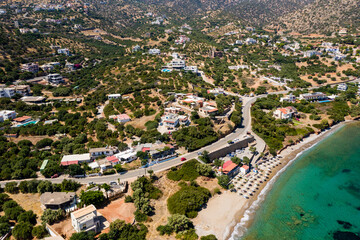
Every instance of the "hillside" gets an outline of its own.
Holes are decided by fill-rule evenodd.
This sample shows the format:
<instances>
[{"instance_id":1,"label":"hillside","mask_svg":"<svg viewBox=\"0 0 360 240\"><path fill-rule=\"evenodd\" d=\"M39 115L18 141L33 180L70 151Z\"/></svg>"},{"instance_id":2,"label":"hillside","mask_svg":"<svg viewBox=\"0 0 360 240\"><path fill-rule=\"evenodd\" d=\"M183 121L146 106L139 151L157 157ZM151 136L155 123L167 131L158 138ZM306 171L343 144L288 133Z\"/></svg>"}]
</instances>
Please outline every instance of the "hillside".
<instances>
[{"instance_id":1,"label":"hillside","mask_svg":"<svg viewBox=\"0 0 360 240\"><path fill-rule=\"evenodd\" d=\"M279 18L279 21L282 26L290 30L305 33L315 32L328 33L333 32L337 30L342 27L358 27L360 24L360 5L358 0L316 0L315 2L306 6L305 8L283 16Z\"/></svg>"}]
</instances>

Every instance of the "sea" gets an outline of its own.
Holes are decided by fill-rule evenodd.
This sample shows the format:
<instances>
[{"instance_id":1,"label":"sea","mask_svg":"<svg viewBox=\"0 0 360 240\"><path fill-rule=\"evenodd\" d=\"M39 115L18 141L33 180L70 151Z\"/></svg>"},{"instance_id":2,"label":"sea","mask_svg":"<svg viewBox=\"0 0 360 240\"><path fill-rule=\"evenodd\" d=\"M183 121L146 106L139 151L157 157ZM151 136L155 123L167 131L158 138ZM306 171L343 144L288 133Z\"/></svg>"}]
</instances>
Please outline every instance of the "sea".
<instances>
[{"instance_id":1,"label":"sea","mask_svg":"<svg viewBox=\"0 0 360 240\"><path fill-rule=\"evenodd\" d=\"M265 199L261 204L254 202L261 206L257 208L251 226L244 230L244 224L247 219L242 219L242 221L235 229L231 239L242 240L277 240L281 239L292 240L325 240L329 239L344 240L355 240L360 239L360 123L352 123L344 126L297 157L287 169L274 181L266 196L259 196Z\"/></svg>"}]
</instances>

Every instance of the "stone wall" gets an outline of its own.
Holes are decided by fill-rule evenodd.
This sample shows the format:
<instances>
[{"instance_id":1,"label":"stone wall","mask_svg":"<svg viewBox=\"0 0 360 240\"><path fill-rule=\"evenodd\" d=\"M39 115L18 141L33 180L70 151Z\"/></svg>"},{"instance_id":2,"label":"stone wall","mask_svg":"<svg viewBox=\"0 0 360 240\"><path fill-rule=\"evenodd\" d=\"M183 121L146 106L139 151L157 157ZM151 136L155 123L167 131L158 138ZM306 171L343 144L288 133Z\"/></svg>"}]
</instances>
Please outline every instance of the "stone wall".
<instances>
[{"instance_id":1,"label":"stone wall","mask_svg":"<svg viewBox=\"0 0 360 240\"><path fill-rule=\"evenodd\" d=\"M232 152L234 152L238 149L244 148L248 146L251 142L255 141L255 138L252 136L247 137L247 138L235 143L229 145L223 148L210 153L209 154L210 160L213 160L218 158L223 157Z\"/></svg>"}]
</instances>

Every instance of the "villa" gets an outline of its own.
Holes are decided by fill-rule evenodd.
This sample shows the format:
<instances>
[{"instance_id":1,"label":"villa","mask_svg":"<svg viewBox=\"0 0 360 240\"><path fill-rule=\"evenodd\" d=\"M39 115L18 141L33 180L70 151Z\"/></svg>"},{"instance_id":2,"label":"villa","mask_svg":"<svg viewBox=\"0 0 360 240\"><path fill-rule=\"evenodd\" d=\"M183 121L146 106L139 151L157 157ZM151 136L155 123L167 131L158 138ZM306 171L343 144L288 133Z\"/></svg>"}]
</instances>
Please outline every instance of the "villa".
<instances>
[{"instance_id":1,"label":"villa","mask_svg":"<svg viewBox=\"0 0 360 240\"><path fill-rule=\"evenodd\" d=\"M121 94L108 94L110 95L106 95L108 96L108 100L116 99L120 99L121 98Z\"/></svg>"},{"instance_id":2,"label":"villa","mask_svg":"<svg viewBox=\"0 0 360 240\"><path fill-rule=\"evenodd\" d=\"M1 110L0 113L0 122L2 122L6 120L10 120L16 118L16 112L12 110Z\"/></svg>"},{"instance_id":3,"label":"villa","mask_svg":"<svg viewBox=\"0 0 360 240\"><path fill-rule=\"evenodd\" d=\"M277 119L291 119L295 114L296 116L297 112L296 108L289 106L290 107L280 108L276 109L273 115Z\"/></svg>"},{"instance_id":4,"label":"villa","mask_svg":"<svg viewBox=\"0 0 360 240\"><path fill-rule=\"evenodd\" d=\"M114 165L118 164L119 163L128 163L133 161L137 159L136 153L137 152L133 150L135 149L129 149L118 153L113 156L110 156L106 158Z\"/></svg>"},{"instance_id":5,"label":"villa","mask_svg":"<svg viewBox=\"0 0 360 240\"><path fill-rule=\"evenodd\" d=\"M46 78L46 79L48 82L48 83L56 85L66 82L63 79L63 78L60 74L56 73L54 74L49 74Z\"/></svg>"},{"instance_id":6,"label":"villa","mask_svg":"<svg viewBox=\"0 0 360 240\"><path fill-rule=\"evenodd\" d=\"M312 93L300 94L300 95L299 99L302 100L303 100L303 99L308 101L317 100L323 100L327 99L327 95L323 93L319 92L314 92L316 93Z\"/></svg>"},{"instance_id":7,"label":"villa","mask_svg":"<svg viewBox=\"0 0 360 240\"><path fill-rule=\"evenodd\" d=\"M91 231L98 232L98 231L100 227L100 222L97 218L97 211L94 205L90 205L84 208L83 208L71 213L71 219L72 225L74 228L76 232L80 232L85 231L83 232Z\"/></svg>"},{"instance_id":8,"label":"villa","mask_svg":"<svg viewBox=\"0 0 360 240\"><path fill-rule=\"evenodd\" d=\"M281 97L280 102L289 102L294 103L296 100L296 96L295 96L291 93L287 96Z\"/></svg>"},{"instance_id":9,"label":"villa","mask_svg":"<svg viewBox=\"0 0 360 240\"><path fill-rule=\"evenodd\" d=\"M113 119L122 124L126 123L127 122L131 121L130 115L129 117L127 114L121 114L119 115L112 115L108 117L112 119Z\"/></svg>"},{"instance_id":10,"label":"villa","mask_svg":"<svg viewBox=\"0 0 360 240\"><path fill-rule=\"evenodd\" d=\"M22 64L21 69L21 71L28 72L37 73L39 70L39 68L38 64L34 63L25 63L27 64Z\"/></svg>"}]
</instances>

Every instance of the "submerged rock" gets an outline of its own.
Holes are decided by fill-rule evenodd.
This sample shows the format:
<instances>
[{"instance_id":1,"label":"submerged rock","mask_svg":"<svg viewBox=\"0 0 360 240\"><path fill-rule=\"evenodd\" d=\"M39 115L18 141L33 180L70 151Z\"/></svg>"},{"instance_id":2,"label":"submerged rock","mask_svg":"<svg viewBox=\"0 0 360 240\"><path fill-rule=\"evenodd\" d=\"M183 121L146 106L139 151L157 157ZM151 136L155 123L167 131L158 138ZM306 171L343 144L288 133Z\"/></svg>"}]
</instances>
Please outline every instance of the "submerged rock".
<instances>
[{"instance_id":1,"label":"submerged rock","mask_svg":"<svg viewBox=\"0 0 360 240\"><path fill-rule=\"evenodd\" d=\"M338 224L342 225L344 228L345 229L350 229L353 225L350 223L345 221L337 220Z\"/></svg>"},{"instance_id":2,"label":"submerged rock","mask_svg":"<svg viewBox=\"0 0 360 240\"><path fill-rule=\"evenodd\" d=\"M333 239L336 240L360 240L360 238L356 233L350 232L337 231L333 233Z\"/></svg>"}]
</instances>

